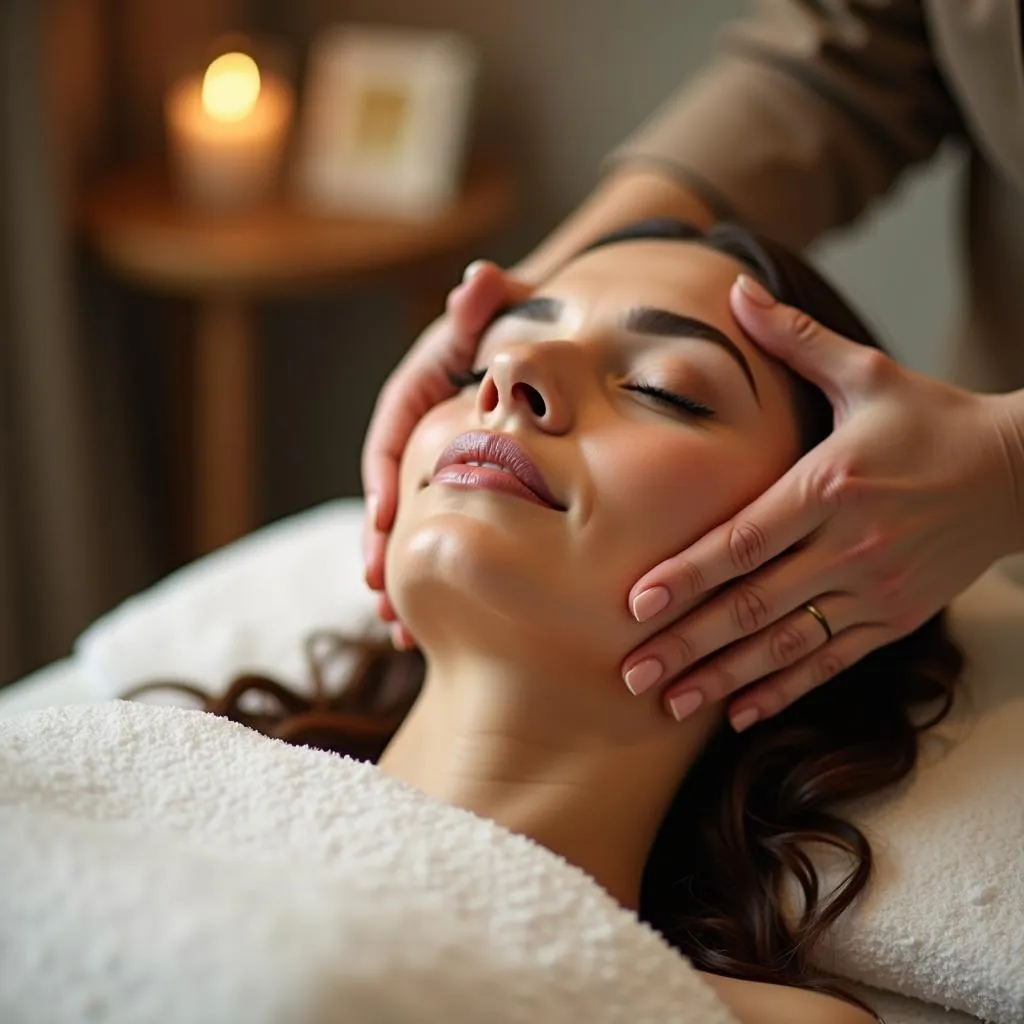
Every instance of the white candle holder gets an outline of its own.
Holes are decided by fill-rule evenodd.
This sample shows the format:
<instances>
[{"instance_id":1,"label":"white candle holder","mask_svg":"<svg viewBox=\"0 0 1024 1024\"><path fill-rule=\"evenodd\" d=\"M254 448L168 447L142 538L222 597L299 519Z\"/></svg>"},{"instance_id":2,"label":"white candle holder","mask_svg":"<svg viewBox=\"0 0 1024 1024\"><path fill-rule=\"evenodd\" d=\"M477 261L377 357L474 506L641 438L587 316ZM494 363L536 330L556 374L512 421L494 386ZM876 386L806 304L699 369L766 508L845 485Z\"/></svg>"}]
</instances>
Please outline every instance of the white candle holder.
<instances>
[{"instance_id":1,"label":"white candle holder","mask_svg":"<svg viewBox=\"0 0 1024 1024\"><path fill-rule=\"evenodd\" d=\"M211 211L234 212L264 203L278 191L294 115L294 88L263 51L238 38L224 41L214 48L213 57L204 66L180 76L169 88L164 103L169 158L176 186L184 203Z\"/></svg>"}]
</instances>

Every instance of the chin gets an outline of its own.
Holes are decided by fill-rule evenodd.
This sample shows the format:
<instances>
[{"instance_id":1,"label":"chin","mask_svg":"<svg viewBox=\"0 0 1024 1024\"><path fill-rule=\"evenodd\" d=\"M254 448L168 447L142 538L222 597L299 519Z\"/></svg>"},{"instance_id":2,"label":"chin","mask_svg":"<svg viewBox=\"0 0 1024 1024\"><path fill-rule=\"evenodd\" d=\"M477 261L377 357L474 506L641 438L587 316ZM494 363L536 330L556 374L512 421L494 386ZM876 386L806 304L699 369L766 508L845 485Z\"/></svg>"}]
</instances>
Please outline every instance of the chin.
<instances>
[{"instance_id":1,"label":"chin","mask_svg":"<svg viewBox=\"0 0 1024 1024\"><path fill-rule=\"evenodd\" d=\"M531 568L532 558L524 558L523 538L484 518L459 511L444 511L411 521L404 517L397 522L388 548L386 572L389 596L400 618L418 638L450 631L454 624L460 631L479 630L485 619L522 620L537 596L540 580Z\"/></svg>"},{"instance_id":2,"label":"chin","mask_svg":"<svg viewBox=\"0 0 1024 1024\"><path fill-rule=\"evenodd\" d=\"M473 507L413 512L398 516L387 551L388 595L401 621L407 625L426 652L438 641L444 644L474 642L492 653L521 658L524 646L578 652L581 659L607 655L615 663L631 645L627 623L614 622L614 598L601 599L590 580L575 588L580 576L565 560L566 552L549 536L542 540L526 530L510 528L510 523L488 517L482 505L469 503Z\"/></svg>"}]
</instances>

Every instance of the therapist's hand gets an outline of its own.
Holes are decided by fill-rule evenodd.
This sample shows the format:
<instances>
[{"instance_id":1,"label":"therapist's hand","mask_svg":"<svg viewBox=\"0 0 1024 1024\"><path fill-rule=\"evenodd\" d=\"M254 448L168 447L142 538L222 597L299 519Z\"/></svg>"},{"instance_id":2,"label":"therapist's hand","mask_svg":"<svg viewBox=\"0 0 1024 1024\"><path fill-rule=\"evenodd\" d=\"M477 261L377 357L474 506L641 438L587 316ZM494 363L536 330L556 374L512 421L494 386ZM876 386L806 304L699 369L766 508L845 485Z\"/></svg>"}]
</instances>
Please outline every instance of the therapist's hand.
<instances>
[{"instance_id":1,"label":"therapist's hand","mask_svg":"<svg viewBox=\"0 0 1024 1024\"><path fill-rule=\"evenodd\" d=\"M760 285L743 276L732 289L732 310L745 331L766 350L821 389L835 408L835 431L754 502L676 556L653 568L633 586L628 599L635 618L665 627L623 661L623 674L634 693L659 688L668 709L680 719L705 703L732 696L728 717L739 731L774 714L875 649L908 634L942 608L998 558L1024 546L1023 480L1019 479L1024 449L1020 396L977 395L906 370L885 355L838 336L792 308L776 303ZM811 602L828 623L831 640L821 622L803 606ZM680 618L699 596L708 598Z\"/></svg>"},{"instance_id":2,"label":"therapist's hand","mask_svg":"<svg viewBox=\"0 0 1024 1024\"><path fill-rule=\"evenodd\" d=\"M366 503L363 545L366 583L379 594L377 611L385 621L393 622L392 637L398 647L409 646L413 640L397 620L384 591L384 566L387 541L397 510L399 465L406 445L419 420L432 408L455 393L447 375L471 370L481 332L500 309L529 296L531 288L491 262L477 261L468 267L461 284L449 294L445 313L427 328L389 377L378 396L362 452L362 477Z\"/></svg>"}]
</instances>

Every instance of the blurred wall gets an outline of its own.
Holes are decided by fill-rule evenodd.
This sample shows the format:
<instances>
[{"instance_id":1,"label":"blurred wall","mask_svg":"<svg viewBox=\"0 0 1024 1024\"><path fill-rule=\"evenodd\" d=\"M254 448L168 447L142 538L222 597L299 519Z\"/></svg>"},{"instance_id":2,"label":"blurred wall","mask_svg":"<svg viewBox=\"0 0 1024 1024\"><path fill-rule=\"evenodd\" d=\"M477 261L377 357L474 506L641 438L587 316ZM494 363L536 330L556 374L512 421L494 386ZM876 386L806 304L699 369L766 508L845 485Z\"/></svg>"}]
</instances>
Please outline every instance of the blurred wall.
<instances>
[{"instance_id":1,"label":"blurred wall","mask_svg":"<svg viewBox=\"0 0 1024 1024\"><path fill-rule=\"evenodd\" d=\"M487 255L511 261L544 235L594 185L603 155L647 116L665 95L707 58L719 25L747 8L744 0L522 0L510 4L473 0L307 0L282 5L274 0L250 0L255 18L266 29L287 34L301 47L320 26L335 21L374 21L457 28L471 35L484 56L477 129L479 142L503 152L523 183L524 207L516 225ZM355 301L283 308L270 317L270 360L275 389L269 400L271 510L278 513L357 488L359 436L381 379L410 338L387 295L375 295ZM949 153L924 173L913 175L890 201L855 232L822 246L817 256L868 314L903 359L921 370L940 371L946 355L946 326L957 298L951 239L959 160Z\"/></svg>"}]
</instances>

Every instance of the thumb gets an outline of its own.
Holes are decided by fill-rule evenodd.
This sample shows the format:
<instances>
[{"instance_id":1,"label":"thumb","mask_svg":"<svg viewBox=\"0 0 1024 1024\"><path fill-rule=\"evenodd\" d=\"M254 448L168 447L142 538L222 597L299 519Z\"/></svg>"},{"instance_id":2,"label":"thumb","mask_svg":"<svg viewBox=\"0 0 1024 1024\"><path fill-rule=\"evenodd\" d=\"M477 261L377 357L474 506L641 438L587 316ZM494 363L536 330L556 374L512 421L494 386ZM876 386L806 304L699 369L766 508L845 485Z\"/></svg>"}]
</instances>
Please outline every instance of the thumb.
<instances>
[{"instance_id":1,"label":"thumb","mask_svg":"<svg viewBox=\"0 0 1024 1024\"><path fill-rule=\"evenodd\" d=\"M865 363L888 359L880 350L848 339L824 326L802 311L780 302L760 283L746 274L740 274L731 290L730 299L732 310L744 332L760 347L821 390L836 409L845 406L864 381Z\"/></svg>"},{"instance_id":2,"label":"thumb","mask_svg":"<svg viewBox=\"0 0 1024 1024\"><path fill-rule=\"evenodd\" d=\"M477 261L468 266L462 283L450 293L447 305L456 332L474 337L479 335L498 311L525 300L533 291L532 287L514 277L495 264L487 261Z\"/></svg>"}]
</instances>

